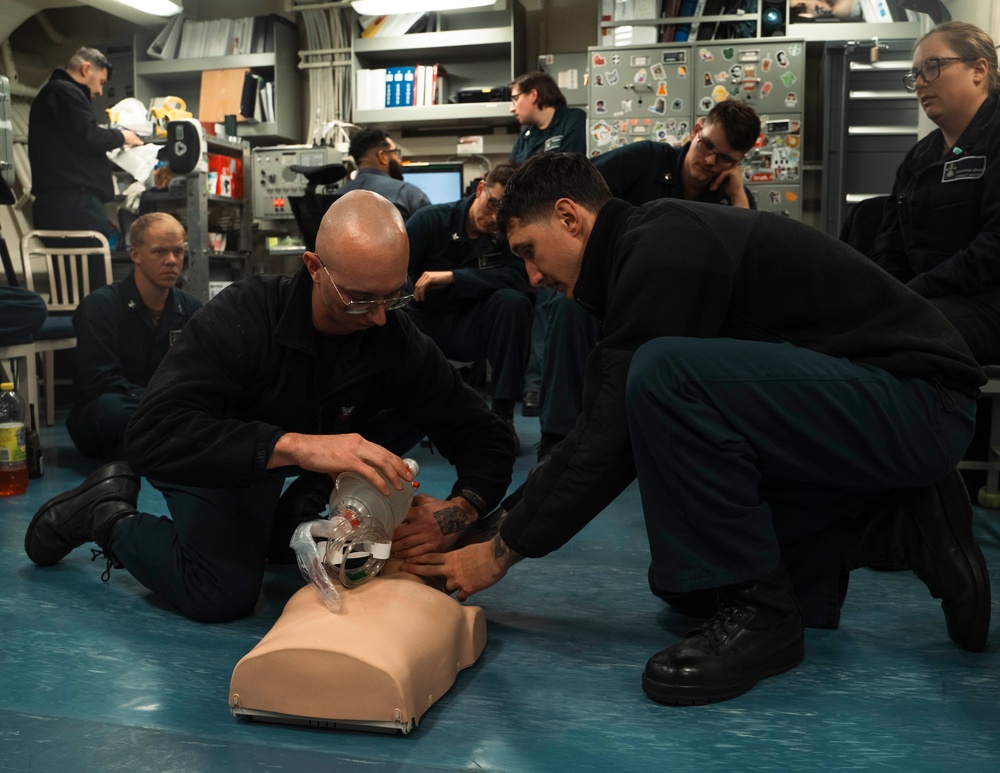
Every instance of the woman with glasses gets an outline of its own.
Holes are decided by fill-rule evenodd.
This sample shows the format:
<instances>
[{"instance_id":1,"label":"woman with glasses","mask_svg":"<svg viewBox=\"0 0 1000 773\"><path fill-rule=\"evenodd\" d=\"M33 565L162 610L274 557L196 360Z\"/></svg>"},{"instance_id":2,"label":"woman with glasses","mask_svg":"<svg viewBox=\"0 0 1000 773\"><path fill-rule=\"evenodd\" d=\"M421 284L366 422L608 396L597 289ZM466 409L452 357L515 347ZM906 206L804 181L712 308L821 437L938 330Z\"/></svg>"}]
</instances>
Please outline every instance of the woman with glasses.
<instances>
[{"instance_id":1,"label":"woman with glasses","mask_svg":"<svg viewBox=\"0 0 1000 773\"><path fill-rule=\"evenodd\" d=\"M874 261L934 304L955 325L980 363L1000 363L1000 120L998 60L993 40L976 26L958 21L939 25L920 39L914 49L912 70L902 77L906 90L915 93L923 111L939 127L914 146L900 165L872 253Z\"/></svg>"}]
</instances>

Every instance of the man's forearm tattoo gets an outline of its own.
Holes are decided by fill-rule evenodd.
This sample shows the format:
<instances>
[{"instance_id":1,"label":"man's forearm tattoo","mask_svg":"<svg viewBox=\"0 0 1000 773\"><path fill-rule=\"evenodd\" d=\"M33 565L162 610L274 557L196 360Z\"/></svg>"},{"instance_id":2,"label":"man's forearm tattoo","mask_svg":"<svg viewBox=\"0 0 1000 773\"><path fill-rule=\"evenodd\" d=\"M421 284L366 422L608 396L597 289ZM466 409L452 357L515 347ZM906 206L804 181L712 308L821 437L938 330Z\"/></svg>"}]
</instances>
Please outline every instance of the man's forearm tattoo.
<instances>
[{"instance_id":1,"label":"man's forearm tattoo","mask_svg":"<svg viewBox=\"0 0 1000 773\"><path fill-rule=\"evenodd\" d=\"M498 533L493 539L493 548L494 556L498 561L506 556L509 552L509 548L504 543L500 535Z\"/></svg>"},{"instance_id":2,"label":"man's forearm tattoo","mask_svg":"<svg viewBox=\"0 0 1000 773\"><path fill-rule=\"evenodd\" d=\"M472 517L463 510L461 506L453 505L435 512L434 517L438 524L442 535L446 535L464 531L469 525Z\"/></svg>"}]
</instances>

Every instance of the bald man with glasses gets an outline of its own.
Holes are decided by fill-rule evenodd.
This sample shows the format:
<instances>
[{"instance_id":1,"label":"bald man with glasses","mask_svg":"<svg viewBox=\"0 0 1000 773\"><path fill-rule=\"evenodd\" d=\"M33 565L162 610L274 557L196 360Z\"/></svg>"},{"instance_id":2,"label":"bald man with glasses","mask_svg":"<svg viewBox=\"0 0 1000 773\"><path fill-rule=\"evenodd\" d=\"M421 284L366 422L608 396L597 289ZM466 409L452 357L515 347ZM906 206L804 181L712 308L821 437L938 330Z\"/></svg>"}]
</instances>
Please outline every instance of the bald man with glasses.
<instances>
[{"instance_id":1,"label":"bald man with glasses","mask_svg":"<svg viewBox=\"0 0 1000 773\"><path fill-rule=\"evenodd\" d=\"M386 495L390 486L400 489L413 476L398 454L378 442L377 426L412 427L429 436L458 472L446 500L419 494L405 521L393 534L393 551L402 558L451 548L467 528L491 511L510 484L514 453L508 428L461 379L436 346L397 310L411 300L407 287L408 240L401 216L388 200L369 191L353 191L332 204L319 227L316 251L303 254L304 265L293 277L258 275L229 286L192 318L150 381L125 437L127 460L100 468L76 488L45 503L30 523L25 540L26 553L37 565L50 566L87 541L97 542L110 568L121 567L181 613L198 621L222 622L252 614L260 597L265 561L279 528L275 515L285 478L305 472L332 479L347 471L363 476ZM166 499L170 518L137 511L141 475L147 477Z\"/></svg>"}]
</instances>

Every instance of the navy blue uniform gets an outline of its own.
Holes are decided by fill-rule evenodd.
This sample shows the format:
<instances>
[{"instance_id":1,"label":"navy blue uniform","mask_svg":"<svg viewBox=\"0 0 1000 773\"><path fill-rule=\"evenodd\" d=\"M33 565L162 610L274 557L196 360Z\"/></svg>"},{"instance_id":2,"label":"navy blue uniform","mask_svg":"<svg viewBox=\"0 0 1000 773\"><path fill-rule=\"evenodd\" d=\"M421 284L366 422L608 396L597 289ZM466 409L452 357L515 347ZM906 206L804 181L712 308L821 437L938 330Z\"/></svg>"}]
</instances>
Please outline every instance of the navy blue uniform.
<instances>
[{"instance_id":1,"label":"navy blue uniform","mask_svg":"<svg viewBox=\"0 0 1000 773\"><path fill-rule=\"evenodd\" d=\"M138 406L145 387L172 344L193 313L201 307L201 301L193 296L176 289L172 289L157 326L142 299L135 282L133 273L128 278L96 290L85 298L74 313L73 324L77 339L75 354L77 367L74 405L67 419L67 427L72 440L82 453L89 456L122 458L121 451L128 422Z\"/></svg>"},{"instance_id":2,"label":"navy blue uniform","mask_svg":"<svg viewBox=\"0 0 1000 773\"><path fill-rule=\"evenodd\" d=\"M917 293L929 299L959 329L978 361L985 364L1000 362L1000 101L995 95L984 102L951 151L945 154L942 132L937 129L915 145L899 167L891 197L886 203L882 225L871 255L874 261Z\"/></svg>"},{"instance_id":3,"label":"navy blue uniform","mask_svg":"<svg viewBox=\"0 0 1000 773\"><path fill-rule=\"evenodd\" d=\"M579 398L582 387L581 370L575 366L581 365L597 336L596 325L584 315L580 317L553 289L542 287L536 290L535 319L532 331L531 351L526 389L539 392L541 401L540 426L543 432L564 435L571 428L580 409ZM508 159L519 164L538 153L551 152L586 152L586 115L584 111L557 104L551 123L544 130L531 126L525 128L518 137Z\"/></svg>"},{"instance_id":4,"label":"navy blue uniform","mask_svg":"<svg viewBox=\"0 0 1000 773\"><path fill-rule=\"evenodd\" d=\"M690 141L678 148L662 142L642 141L628 144L593 158L592 162L605 179L613 195L636 206L661 198L684 199L684 193L681 173L685 158L691 147ZM733 204L721 188L714 191L707 188L699 198L700 202L728 205ZM748 188L744 187L751 209L756 209L756 200Z\"/></svg>"},{"instance_id":5,"label":"navy blue uniform","mask_svg":"<svg viewBox=\"0 0 1000 773\"><path fill-rule=\"evenodd\" d=\"M586 152L586 113L579 109L557 104L552 120L544 130L530 125L523 129L516 140L509 157L512 162L521 163L537 153L548 152Z\"/></svg>"},{"instance_id":6,"label":"navy blue uniform","mask_svg":"<svg viewBox=\"0 0 1000 773\"><path fill-rule=\"evenodd\" d=\"M400 212L404 220L408 220L417 210L430 205L430 201L426 194L418 187L411 183L396 179L379 169L367 167L358 170L355 179L348 182L336 191L337 198L351 190L367 190L375 192L392 202Z\"/></svg>"},{"instance_id":7,"label":"navy blue uniform","mask_svg":"<svg viewBox=\"0 0 1000 773\"><path fill-rule=\"evenodd\" d=\"M525 292L529 285L523 262L509 250L506 241L491 234L471 240L466 231L466 217L475 198L471 196L451 204L433 205L417 212L406 224L410 245L409 277L414 283L425 271L453 271L454 283L448 286L429 290L424 301L413 303L405 309L416 325L436 342L447 357L457 360L488 359L492 370L494 399L515 400L521 397L525 364L527 359L531 318L531 304Z\"/></svg>"}]
</instances>

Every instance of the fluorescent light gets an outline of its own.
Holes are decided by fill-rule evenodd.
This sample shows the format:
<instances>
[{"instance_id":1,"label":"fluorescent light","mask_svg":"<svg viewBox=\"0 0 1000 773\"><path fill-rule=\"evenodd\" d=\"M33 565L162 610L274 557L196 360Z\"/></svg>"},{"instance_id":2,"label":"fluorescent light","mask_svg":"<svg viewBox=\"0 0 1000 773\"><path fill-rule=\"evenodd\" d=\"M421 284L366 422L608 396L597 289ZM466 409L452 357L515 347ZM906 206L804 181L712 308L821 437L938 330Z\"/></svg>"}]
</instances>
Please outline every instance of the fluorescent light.
<instances>
[{"instance_id":1,"label":"fluorescent light","mask_svg":"<svg viewBox=\"0 0 1000 773\"><path fill-rule=\"evenodd\" d=\"M356 13L363 15L373 16L460 9L494 5L495 0L353 0L352 6Z\"/></svg>"},{"instance_id":2,"label":"fluorescent light","mask_svg":"<svg viewBox=\"0 0 1000 773\"><path fill-rule=\"evenodd\" d=\"M183 9L178 3L173 0L114 0L115 2L149 14L164 17L169 17L180 13Z\"/></svg>"}]
</instances>

